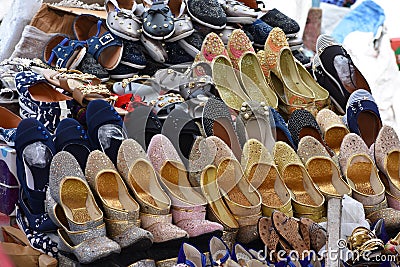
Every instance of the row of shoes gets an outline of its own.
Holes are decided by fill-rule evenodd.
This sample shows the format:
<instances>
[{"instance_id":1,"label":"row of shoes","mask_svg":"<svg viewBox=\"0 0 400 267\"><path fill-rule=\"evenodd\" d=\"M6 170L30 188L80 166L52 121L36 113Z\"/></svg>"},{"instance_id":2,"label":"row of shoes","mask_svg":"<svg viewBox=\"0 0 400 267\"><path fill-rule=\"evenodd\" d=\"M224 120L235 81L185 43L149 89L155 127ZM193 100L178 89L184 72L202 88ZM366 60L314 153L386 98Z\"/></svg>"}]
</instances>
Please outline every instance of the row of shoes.
<instances>
[{"instance_id":1,"label":"row of shoes","mask_svg":"<svg viewBox=\"0 0 400 267\"><path fill-rule=\"evenodd\" d=\"M147 74L153 74L157 69L170 65L191 62L198 52L205 35L213 31L217 34L226 42L234 29L242 28L251 40L255 47L262 47L273 27L281 27L289 39L289 44L303 64L308 64L309 60L298 50L302 47L302 40L295 37L299 29L299 25L292 19L275 9L257 12L253 9L240 2L229 0L221 4L215 0L200 1L192 0L188 1L172 0L167 4L161 1L153 3L147 0L138 5L135 1L129 4L115 0L106 0L105 5L108 17L105 21L98 17L92 15L84 14L77 17L72 24L74 36L67 36L63 34L58 34L51 38L44 49L43 61L52 67L74 69L78 69L83 72L92 74L103 80L110 78L117 79L126 78L138 73ZM226 21L232 23L226 27Z\"/></svg>"},{"instance_id":2,"label":"row of shoes","mask_svg":"<svg viewBox=\"0 0 400 267\"><path fill-rule=\"evenodd\" d=\"M319 251L326 243L326 231L316 223L309 219L303 218L297 220L278 211L275 211L271 217L261 217L258 223L258 227L261 238L266 248L262 252L252 249L246 249L243 245L236 243L231 247L221 239L215 236L210 239L209 244L209 259L195 247L187 243L183 243L179 251L176 266L196 266L221 265L233 267L240 267L273 266L274 263L279 264L292 260L293 266L314 266L317 260L312 254L316 255ZM285 253L277 255L279 251L284 251ZM293 254L297 253L297 258Z\"/></svg>"}]
</instances>

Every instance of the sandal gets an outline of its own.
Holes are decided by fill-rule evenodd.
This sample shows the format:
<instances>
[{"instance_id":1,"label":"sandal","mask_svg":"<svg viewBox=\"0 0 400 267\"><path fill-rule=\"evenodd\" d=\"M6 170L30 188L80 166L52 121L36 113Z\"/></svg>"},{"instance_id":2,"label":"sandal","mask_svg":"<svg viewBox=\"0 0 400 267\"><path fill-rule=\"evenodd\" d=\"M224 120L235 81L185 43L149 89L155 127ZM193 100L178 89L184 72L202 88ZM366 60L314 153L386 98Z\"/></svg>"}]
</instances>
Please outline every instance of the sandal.
<instances>
[{"instance_id":1,"label":"sandal","mask_svg":"<svg viewBox=\"0 0 400 267\"><path fill-rule=\"evenodd\" d=\"M106 85L100 84L96 85L92 85L88 84L84 85L83 84L79 86L73 91L73 98L82 106L87 106L90 101L97 99L103 99L105 100L111 96L111 92L107 89Z\"/></svg>"},{"instance_id":2,"label":"sandal","mask_svg":"<svg viewBox=\"0 0 400 267\"><path fill-rule=\"evenodd\" d=\"M283 212L275 211L272 215L272 224L275 230L280 238L280 242L286 243L291 248L295 250L302 256L305 251L309 250L309 248L304 240L304 238L300 235L299 230L299 225L297 221L293 218L287 217ZM309 242L309 236L308 239Z\"/></svg>"},{"instance_id":3,"label":"sandal","mask_svg":"<svg viewBox=\"0 0 400 267\"><path fill-rule=\"evenodd\" d=\"M56 86L63 89L69 93L73 93L74 89L85 84L97 85L101 83L101 80L95 76L90 74L83 73L77 70L69 70L61 69L57 71L48 69L42 71L42 75L46 78L47 81Z\"/></svg>"},{"instance_id":4,"label":"sandal","mask_svg":"<svg viewBox=\"0 0 400 267\"><path fill-rule=\"evenodd\" d=\"M103 21L99 18L95 16L84 14L76 17L73 23L73 27L74 33L76 37L79 41L86 41L88 48L88 53L92 54L97 61L107 70L112 70L116 68L120 62L122 57L123 47L122 40L107 30L107 29Z\"/></svg>"},{"instance_id":5,"label":"sandal","mask_svg":"<svg viewBox=\"0 0 400 267\"><path fill-rule=\"evenodd\" d=\"M71 40L65 35L58 34L51 38L46 45L43 55L43 60L50 66L59 68L76 69L77 67L83 59L83 58L86 53L86 49L82 41Z\"/></svg>"}]
</instances>

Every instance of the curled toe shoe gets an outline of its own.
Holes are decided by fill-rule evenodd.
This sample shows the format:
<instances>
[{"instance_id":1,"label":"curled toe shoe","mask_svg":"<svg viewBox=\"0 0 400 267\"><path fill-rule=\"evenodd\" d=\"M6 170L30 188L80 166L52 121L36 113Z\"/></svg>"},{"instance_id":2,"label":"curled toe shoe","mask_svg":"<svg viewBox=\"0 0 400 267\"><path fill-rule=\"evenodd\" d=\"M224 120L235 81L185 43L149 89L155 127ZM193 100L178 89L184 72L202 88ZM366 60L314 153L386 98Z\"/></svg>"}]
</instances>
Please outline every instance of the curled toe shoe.
<instances>
[{"instance_id":1,"label":"curled toe shoe","mask_svg":"<svg viewBox=\"0 0 400 267\"><path fill-rule=\"evenodd\" d=\"M145 151L138 142L132 139L125 139L122 143L118 153L118 168L126 184L131 190L140 206L140 211L141 227L151 232L154 238L153 243L169 242L179 242L183 239L188 237L188 233L180 228L172 224L172 215L170 212L171 204L171 200L159 183L157 175Z\"/></svg>"},{"instance_id":2,"label":"curled toe shoe","mask_svg":"<svg viewBox=\"0 0 400 267\"><path fill-rule=\"evenodd\" d=\"M115 242L106 237L106 227L103 221L103 213L97 205L93 195L86 181L78 163L72 155L65 151L58 153L54 156L50 170L50 182L49 187L50 195L55 201L56 205L49 211L54 211L53 217L58 225L62 227L57 231L60 239L59 249L66 252L73 253L81 263L90 263L113 253L119 253L121 249L119 245Z\"/></svg>"},{"instance_id":3,"label":"curled toe shoe","mask_svg":"<svg viewBox=\"0 0 400 267\"><path fill-rule=\"evenodd\" d=\"M351 195L351 187L342 179L340 171L338 167L327 152L322 144L312 136L306 136L301 139L297 153L303 162L314 183L326 198L335 197L341 198L344 194Z\"/></svg>"},{"instance_id":4,"label":"curled toe shoe","mask_svg":"<svg viewBox=\"0 0 400 267\"><path fill-rule=\"evenodd\" d=\"M380 178L376 167L370 155L369 149L361 137L353 133L349 133L344 138L340 148L339 161L342 172L347 179L353 191L353 198L360 202L364 205L365 212L372 211L380 208L387 207L387 204L385 196L385 188Z\"/></svg>"},{"instance_id":5,"label":"curled toe shoe","mask_svg":"<svg viewBox=\"0 0 400 267\"><path fill-rule=\"evenodd\" d=\"M186 170L177 152L167 137L160 134L153 137L148 148L148 153L155 169L159 173L163 185L172 201L172 211L174 223L189 234L189 237L194 237L202 235L213 235L217 232L222 232L223 226L217 223L205 220L206 202L205 198L199 193L192 188L187 177Z\"/></svg>"},{"instance_id":6,"label":"curled toe shoe","mask_svg":"<svg viewBox=\"0 0 400 267\"><path fill-rule=\"evenodd\" d=\"M89 154L86 170L86 174L87 180L94 192L97 194L101 201L105 215L104 219L107 227L108 236L119 244L123 248L135 245L143 249L147 249L152 245L153 237L151 233L140 228L139 211L139 205L129 194L125 184L109 158L102 152L95 150Z\"/></svg>"},{"instance_id":7,"label":"curled toe shoe","mask_svg":"<svg viewBox=\"0 0 400 267\"><path fill-rule=\"evenodd\" d=\"M274 160L281 175L292 196L292 203L295 217L306 217L316 221L322 221L326 215L326 211L324 207L325 198L315 186L312 180L296 152L286 143L279 141L275 144L274 153Z\"/></svg>"},{"instance_id":8,"label":"curled toe shoe","mask_svg":"<svg viewBox=\"0 0 400 267\"><path fill-rule=\"evenodd\" d=\"M259 191L262 198L262 209L263 215L268 217L272 216L273 210L278 210L292 217L293 213L290 194L279 173L274 162L273 158L267 149L262 143L255 139L251 139L244 145L241 163L245 174L250 183Z\"/></svg>"}]
</instances>

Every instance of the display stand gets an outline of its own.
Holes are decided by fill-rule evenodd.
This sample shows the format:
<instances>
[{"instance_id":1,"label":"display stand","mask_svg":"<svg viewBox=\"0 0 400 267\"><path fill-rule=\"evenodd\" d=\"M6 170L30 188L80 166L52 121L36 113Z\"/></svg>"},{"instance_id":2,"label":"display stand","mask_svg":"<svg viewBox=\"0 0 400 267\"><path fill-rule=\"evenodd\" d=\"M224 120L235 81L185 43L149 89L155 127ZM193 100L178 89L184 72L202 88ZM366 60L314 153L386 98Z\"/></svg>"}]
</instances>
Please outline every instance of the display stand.
<instances>
[{"instance_id":1,"label":"display stand","mask_svg":"<svg viewBox=\"0 0 400 267\"><path fill-rule=\"evenodd\" d=\"M326 252L327 250L326 258L326 262L325 267L337 267L341 266L340 261L340 250L339 246L341 242L341 227L342 205L342 199L336 198L332 198L328 200L328 206L327 211L328 215L327 228L327 239Z\"/></svg>"}]
</instances>

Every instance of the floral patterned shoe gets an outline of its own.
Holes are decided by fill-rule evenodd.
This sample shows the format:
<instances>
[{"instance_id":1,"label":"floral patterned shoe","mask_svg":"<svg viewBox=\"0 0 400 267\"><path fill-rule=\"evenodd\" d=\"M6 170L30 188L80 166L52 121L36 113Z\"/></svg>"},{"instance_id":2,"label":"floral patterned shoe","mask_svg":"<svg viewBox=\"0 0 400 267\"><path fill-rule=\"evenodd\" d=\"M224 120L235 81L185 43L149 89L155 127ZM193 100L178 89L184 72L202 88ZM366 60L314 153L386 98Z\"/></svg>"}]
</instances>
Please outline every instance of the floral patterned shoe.
<instances>
[{"instance_id":1,"label":"floral patterned shoe","mask_svg":"<svg viewBox=\"0 0 400 267\"><path fill-rule=\"evenodd\" d=\"M219 36L215 33L211 32L205 38L201 47L200 53L199 53L197 57L197 61L204 61L208 63L211 63L214 59L216 57L219 55L223 55L229 58L228 53L225 48L225 46L223 42Z\"/></svg>"},{"instance_id":2,"label":"floral patterned shoe","mask_svg":"<svg viewBox=\"0 0 400 267\"><path fill-rule=\"evenodd\" d=\"M254 49L250 40L243 30L237 29L235 29L231 34L227 45L229 57L231 60L233 67L237 70L239 70L239 64L238 64L240 59L245 52L254 52Z\"/></svg>"},{"instance_id":3,"label":"floral patterned shoe","mask_svg":"<svg viewBox=\"0 0 400 267\"><path fill-rule=\"evenodd\" d=\"M275 66L270 74L269 81L271 86L277 95L280 101L280 109L287 115L289 115L297 109L305 109L311 112L315 117L318 111L315 104L315 94L304 82L301 78L291 51L288 47L283 47L278 54L278 59Z\"/></svg>"},{"instance_id":4,"label":"floral patterned shoe","mask_svg":"<svg viewBox=\"0 0 400 267\"><path fill-rule=\"evenodd\" d=\"M366 207L370 207L374 206L378 207L385 202L387 207L385 196L385 188L380 178L379 177L377 169L370 155L370 152L367 146L361 137L353 133L350 133L345 136L341 145L339 156L339 161L342 172L348 180L353 192L353 198L362 203Z\"/></svg>"},{"instance_id":5,"label":"floral patterned shoe","mask_svg":"<svg viewBox=\"0 0 400 267\"><path fill-rule=\"evenodd\" d=\"M3 118L1 123L0 124L0 141L6 142L5 143L9 146L15 146L16 129L18 126L21 120L21 118L13 113L7 109L2 107L0 107L0 117Z\"/></svg>"},{"instance_id":6,"label":"floral patterned shoe","mask_svg":"<svg viewBox=\"0 0 400 267\"><path fill-rule=\"evenodd\" d=\"M264 55L265 59L266 67L273 71L277 68L279 54L280 50L284 47L289 47L289 46L285 33L280 28L276 27L271 30L271 31L265 43L264 48Z\"/></svg>"},{"instance_id":7,"label":"floral patterned shoe","mask_svg":"<svg viewBox=\"0 0 400 267\"><path fill-rule=\"evenodd\" d=\"M154 238L153 242L156 243L172 242L177 243L188 237L188 233L180 228L172 224L172 215L170 212L171 204L171 200L159 183L157 175L145 151L138 142L132 139L125 139L121 145L118 154L118 169L127 185L132 191L140 207L141 213L140 212L141 227L151 232Z\"/></svg>"}]
</instances>

